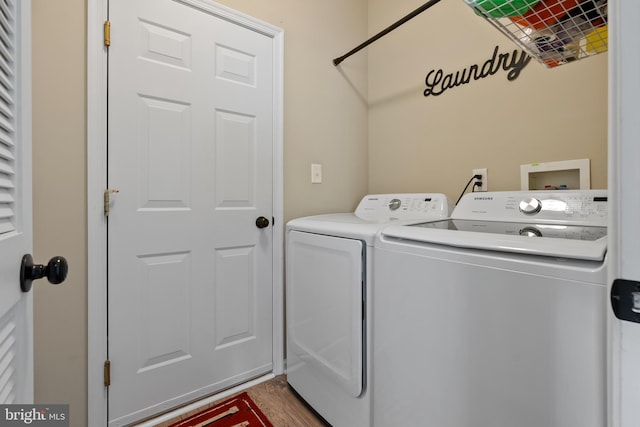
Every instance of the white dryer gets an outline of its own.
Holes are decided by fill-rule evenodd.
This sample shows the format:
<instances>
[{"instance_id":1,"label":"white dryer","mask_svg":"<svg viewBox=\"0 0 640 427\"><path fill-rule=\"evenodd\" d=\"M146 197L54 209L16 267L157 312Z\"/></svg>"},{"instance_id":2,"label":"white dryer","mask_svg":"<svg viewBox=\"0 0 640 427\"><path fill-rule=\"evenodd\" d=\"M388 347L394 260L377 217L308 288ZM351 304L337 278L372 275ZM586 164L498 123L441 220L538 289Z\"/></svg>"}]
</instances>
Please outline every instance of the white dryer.
<instances>
[{"instance_id":1,"label":"white dryer","mask_svg":"<svg viewBox=\"0 0 640 427\"><path fill-rule=\"evenodd\" d=\"M370 320L371 314L371 302L369 296L372 281L373 245L376 233L383 226L391 223L444 218L450 214L449 202L443 194L390 194L386 195L370 195L363 198L354 213L320 215L296 219L287 223L286 240L286 314L287 336L287 380L290 385L318 414L335 427L367 427L371 425L371 395L370 388L371 374L369 345L371 336Z\"/></svg>"},{"instance_id":2,"label":"white dryer","mask_svg":"<svg viewBox=\"0 0 640 427\"><path fill-rule=\"evenodd\" d=\"M546 192L503 192L466 194L453 211L451 219L407 226L390 225L381 230L375 249L373 327L373 426L382 427L405 425L451 427L600 427L606 426L606 261L607 192L603 190L567 191Z\"/></svg>"}]
</instances>

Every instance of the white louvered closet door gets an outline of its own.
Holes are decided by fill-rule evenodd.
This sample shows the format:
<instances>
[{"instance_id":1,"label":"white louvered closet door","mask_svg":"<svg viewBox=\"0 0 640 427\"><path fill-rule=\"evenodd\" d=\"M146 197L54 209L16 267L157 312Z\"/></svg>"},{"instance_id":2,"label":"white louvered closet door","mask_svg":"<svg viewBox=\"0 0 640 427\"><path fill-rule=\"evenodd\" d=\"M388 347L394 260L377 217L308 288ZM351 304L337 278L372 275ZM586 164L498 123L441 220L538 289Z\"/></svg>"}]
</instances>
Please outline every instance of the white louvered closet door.
<instances>
[{"instance_id":1,"label":"white louvered closet door","mask_svg":"<svg viewBox=\"0 0 640 427\"><path fill-rule=\"evenodd\" d=\"M33 399L33 345L32 294L20 291L19 274L22 255L32 252L31 155L31 97L30 48L31 30L30 26L31 10L31 0L0 0L0 404L31 403Z\"/></svg>"}]
</instances>

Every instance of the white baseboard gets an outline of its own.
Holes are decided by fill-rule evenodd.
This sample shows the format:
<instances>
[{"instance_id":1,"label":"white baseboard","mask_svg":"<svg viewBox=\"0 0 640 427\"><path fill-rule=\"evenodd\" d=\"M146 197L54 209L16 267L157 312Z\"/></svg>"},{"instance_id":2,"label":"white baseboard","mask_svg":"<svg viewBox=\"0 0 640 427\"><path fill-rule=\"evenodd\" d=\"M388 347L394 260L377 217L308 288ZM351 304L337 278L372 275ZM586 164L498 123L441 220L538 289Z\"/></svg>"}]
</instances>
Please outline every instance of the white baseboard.
<instances>
[{"instance_id":1,"label":"white baseboard","mask_svg":"<svg viewBox=\"0 0 640 427\"><path fill-rule=\"evenodd\" d=\"M195 402L186 406L181 407L175 410L157 417L135 425L135 427L152 427L164 422L168 421L209 404L215 402L259 384L275 378L274 373L270 373L263 376L216 394Z\"/></svg>"}]
</instances>

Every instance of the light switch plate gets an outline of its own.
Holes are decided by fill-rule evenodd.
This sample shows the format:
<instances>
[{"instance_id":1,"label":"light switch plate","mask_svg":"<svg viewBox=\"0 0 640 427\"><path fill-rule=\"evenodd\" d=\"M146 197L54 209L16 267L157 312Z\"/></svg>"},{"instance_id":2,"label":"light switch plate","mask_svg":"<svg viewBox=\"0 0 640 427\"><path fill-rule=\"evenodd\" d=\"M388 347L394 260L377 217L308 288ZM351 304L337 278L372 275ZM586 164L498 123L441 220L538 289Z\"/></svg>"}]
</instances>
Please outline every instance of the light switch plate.
<instances>
[{"instance_id":1,"label":"light switch plate","mask_svg":"<svg viewBox=\"0 0 640 427\"><path fill-rule=\"evenodd\" d=\"M317 184L322 183L322 165L320 164L311 164L311 183L313 184Z\"/></svg>"}]
</instances>

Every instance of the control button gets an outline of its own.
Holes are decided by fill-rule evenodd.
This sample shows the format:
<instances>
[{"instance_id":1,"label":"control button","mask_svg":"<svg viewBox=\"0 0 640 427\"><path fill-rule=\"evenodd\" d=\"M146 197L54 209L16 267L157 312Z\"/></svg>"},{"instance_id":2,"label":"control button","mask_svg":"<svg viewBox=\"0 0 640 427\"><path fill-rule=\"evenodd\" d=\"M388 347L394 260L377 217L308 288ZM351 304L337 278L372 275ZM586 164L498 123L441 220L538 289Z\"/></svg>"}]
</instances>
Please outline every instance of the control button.
<instances>
[{"instance_id":1,"label":"control button","mask_svg":"<svg viewBox=\"0 0 640 427\"><path fill-rule=\"evenodd\" d=\"M400 208L401 204L401 200L399 199L392 199L388 204L389 209L392 211L394 211Z\"/></svg>"},{"instance_id":2,"label":"control button","mask_svg":"<svg viewBox=\"0 0 640 427\"><path fill-rule=\"evenodd\" d=\"M542 205L541 201L535 198L526 198L520 202L519 206L519 210L523 213L528 215L532 215L541 211Z\"/></svg>"},{"instance_id":3,"label":"control button","mask_svg":"<svg viewBox=\"0 0 640 427\"><path fill-rule=\"evenodd\" d=\"M541 231L534 227L525 227L519 231L520 236L533 237L542 237L542 235Z\"/></svg>"}]
</instances>

